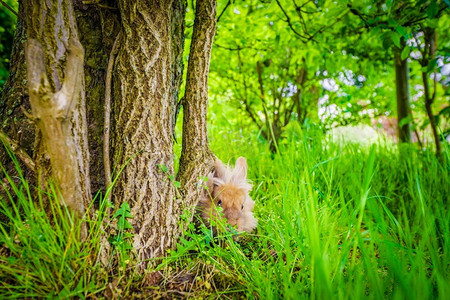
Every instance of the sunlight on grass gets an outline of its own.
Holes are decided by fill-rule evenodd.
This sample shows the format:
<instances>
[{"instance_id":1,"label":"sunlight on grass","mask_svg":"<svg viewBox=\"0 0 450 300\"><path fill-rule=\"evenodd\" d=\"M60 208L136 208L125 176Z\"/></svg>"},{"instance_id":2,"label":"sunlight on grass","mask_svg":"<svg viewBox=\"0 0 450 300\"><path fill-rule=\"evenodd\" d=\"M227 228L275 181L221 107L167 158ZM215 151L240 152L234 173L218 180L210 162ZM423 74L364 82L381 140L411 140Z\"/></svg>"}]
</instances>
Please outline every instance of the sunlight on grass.
<instances>
[{"instance_id":1,"label":"sunlight on grass","mask_svg":"<svg viewBox=\"0 0 450 300\"><path fill-rule=\"evenodd\" d=\"M325 299L372 298L444 299L450 292L448 270L450 259L448 200L450 189L448 150L444 153L446 157L440 163L432 153L408 147L399 150L386 142L369 146L335 144L318 130L303 131L293 125L280 145L280 154L272 155L264 142L254 143L255 137L243 132L227 132L212 125L211 136L221 138L211 139L212 149L224 161L233 160L243 154L247 154L249 173L254 185L251 196L256 202L255 213L259 221L257 232L243 236L236 240L232 232L223 231L217 235L209 228L188 223L186 233L180 240L179 245L164 258L150 261L149 273L137 276L129 264L129 272L108 276L99 261L102 212L90 224L90 235L85 243L76 240L79 228L68 217L67 211L56 202L51 202L53 219L43 212L43 200L31 199L29 186L20 173L18 179L6 176L12 193L1 202L1 212L8 221L1 223L0 242L1 246L0 261L0 297L88 297L99 293L103 296L109 282L120 277L120 290L115 290L120 296L207 297L286 299L311 298ZM54 194L41 194L41 198L56 199ZM183 221L190 220L189 216L185 215Z\"/></svg>"},{"instance_id":2,"label":"sunlight on grass","mask_svg":"<svg viewBox=\"0 0 450 300\"><path fill-rule=\"evenodd\" d=\"M199 295L228 293L231 299L239 295L267 299L308 297L321 299L340 298L406 298L410 299L443 298L450 292L448 284L449 248L449 217L447 208L450 189L448 154L444 166L430 153L406 147L400 153L387 142L367 147L356 144L341 146L330 141L332 137L323 137L320 131L304 132L293 126L281 146L281 155L271 156L264 145L250 142L255 137L215 131L212 127L212 136L221 136L220 140L212 140L212 148L222 160L232 160L244 153L248 153L249 172L255 186L252 196L256 202L255 212L259 220L258 232L237 243L229 238L225 239L225 247L219 245L224 240L219 238L213 243L203 235L190 234L168 260L182 269L200 273L203 282L211 281L213 287L200 289ZM167 279L174 274L173 270L165 275ZM232 149L224 145L238 145ZM225 277L229 285L223 282Z\"/></svg>"}]
</instances>

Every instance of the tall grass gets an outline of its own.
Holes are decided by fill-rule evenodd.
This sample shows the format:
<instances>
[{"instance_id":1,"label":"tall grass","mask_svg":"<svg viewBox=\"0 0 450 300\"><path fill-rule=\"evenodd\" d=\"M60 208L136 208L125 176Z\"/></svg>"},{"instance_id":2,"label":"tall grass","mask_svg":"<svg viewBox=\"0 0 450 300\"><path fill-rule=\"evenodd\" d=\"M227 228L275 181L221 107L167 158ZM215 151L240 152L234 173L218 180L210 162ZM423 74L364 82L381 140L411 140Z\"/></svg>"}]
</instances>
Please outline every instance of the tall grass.
<instances>
[{"instance_id":1,"label":"tall grass","mask_svg":"<svg viewBox=\"0 0 450 300\"><path fill-rule=\"evenodd\" d=\"M443 159L439 162L432 153L409 147L394 147L388 143L381 143L368 147L353 144L345 145L332 142L318 130L303 131L294 126L289 128L277 154L270 153L268 146L254 134L229 130L211 126L211 147L221 160L234 162L237 157L246 155L249 166L249 176L255 185L251 195L256 202L255 213L259 220L258 231L235 241L231 234L223 234L220 238L214 237L211 231L204 227L200 230L191 224L177 247L162 260L156 260L149 271L151 275L128 280L126 289L122 289L122 297L131 297L137 290L141 296L164 296L170 298L175 296L280 299L316 298L321 299L393 298L398 299L445 299L449 293L450 243L448 200L450 193L449 150L445 150ZM11 296L21 297L66 296L88 297L93 295L102 296L106 285L115 279L106 275L97 260L100 244L99 237L101 218L94 219L89 238L91 242L81 243L74 239L78 229L70 222L60 225L42 213L38 203L31 198L27 182L22 180L17 184L7 176L17 200L2 200L1 211L8 216L9 224L1 224L0 245L6 252L0 253L0 297ZM64 216L66 211L55 202L55 209ZM162 281L151 279L156 272L162 276Z\"/></svg>"},{"instance_id":2,"label":"tall grass","mask_svg":"<svg viewBox=\"0 0 450 300\"><path fill-rule=\"evenodd\" d=\"M103 290L108 282L108 274L103 270L100 260L102 245L101 240L103 232L102 226L105 214L105 201L101 201L100 208L94 217L83 220L88 223L89 231L85 243L79 240L82 221L78 220L68 211L67 207L59 203L59 198L53 186L49 183L47 191L38 190L36 199L33 193L29 183L25 180L17 160L13 153L9 153L16 167L17 176L11 177L2 167L4 178L2 188L7 197L0 200L0 213L5 221L0 223L0 298L4 299L21 298L70 298L74 297L81 298L92 296Z\"/></svg>"},{"instance_id":3,"label":"tall grass","mask_svg":"<svg viewBox=\"0 0 450 300\"><path fill-rule=\"evenodd\" d=\"M450 193L450 181L448 148L442 161L438 161L432 153L419 151L412 147L402 147L401 151L387 143L364 147L356 144L342 145L330 142L318 130L305 132L293 126L280 147L280 154L272 156L264 143L255 144L254 136L221 131L212 134L221 138L212 140L213 151L221 158L233 162L239 155L247 155L250 177L255 185L252 196L256 202L256 214L259 220L258 231L244 242L236 244L229 238L226 247L210 247L206 237L191 237L173 255L171 262L180 262L180 255L185 258L184 268L214 265L215 273L207 267L202 282L211 281L212 287L203 289L203 294L223 295L225 289L230 297L241 295L266 299L331 298L347 299L352 298L446 299L450 291L449 279L450 246L448 201ZM232 150L225 145L237 145ZM186 251L191 245L196 251ZM231 287L223 283L225 277Z\"/></svg>"}]
</instances>

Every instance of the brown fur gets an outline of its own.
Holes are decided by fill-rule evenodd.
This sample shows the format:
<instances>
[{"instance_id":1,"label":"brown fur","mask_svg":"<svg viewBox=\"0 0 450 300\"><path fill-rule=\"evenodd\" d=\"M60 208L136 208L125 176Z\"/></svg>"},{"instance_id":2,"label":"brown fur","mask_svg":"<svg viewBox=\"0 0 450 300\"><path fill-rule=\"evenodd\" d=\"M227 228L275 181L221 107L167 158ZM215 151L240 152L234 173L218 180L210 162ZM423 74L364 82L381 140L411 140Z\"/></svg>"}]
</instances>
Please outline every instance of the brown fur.
<instances>
[{"instance_id":1,"label":"brown fur","mask_svg":"<svg viewBox=\"0 0 450 300\"><path fill-rule=\"evenodd\" d=\"M216 159L214 172L208 175L207 190L199 203L198 207L202 218L206 221L216 218L222 218L213 207L218 206L222 207L222 212L224 216L229 224L236 227L238 231L243 231L250 232L257 227L257 221L254 217L252 211L254 207L254 202L249 195L252 186L247 180L247 164L244 157L238 158L234 169L224 166L220 160Z\"/></svg>"}]
</instances>

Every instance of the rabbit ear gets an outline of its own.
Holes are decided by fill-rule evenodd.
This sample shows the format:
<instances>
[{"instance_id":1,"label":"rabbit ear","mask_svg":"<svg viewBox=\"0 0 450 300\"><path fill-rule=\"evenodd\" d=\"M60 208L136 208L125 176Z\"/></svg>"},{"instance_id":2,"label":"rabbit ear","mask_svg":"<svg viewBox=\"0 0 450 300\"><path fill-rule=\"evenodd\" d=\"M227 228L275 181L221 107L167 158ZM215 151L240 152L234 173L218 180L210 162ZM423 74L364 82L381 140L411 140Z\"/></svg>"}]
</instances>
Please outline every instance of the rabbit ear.
<instances>
[{"instance_id":1,"label":"rabbit ear","mask_svg":"<svg viewBox=\"0 0 450 300\"><path fill-rule=\"evenodd\" d=\"M228 171L226 167L220 160L216 158L215 163L215 177L217 177L223 180L227 177L227 173Z\"/></svg>"},{"instance_id":2,"label":"rabbit ear","mask_svg":"<svg viewBox=\"0 0 450 300\"><path fill-rule=\"evenodd\" d=\"M239 157L236 161L235 168L233 171L233 177L237 180L245 180L247 177L247 172L248 166L245 158L243 157Z\"/></svg>"}]
</instances>

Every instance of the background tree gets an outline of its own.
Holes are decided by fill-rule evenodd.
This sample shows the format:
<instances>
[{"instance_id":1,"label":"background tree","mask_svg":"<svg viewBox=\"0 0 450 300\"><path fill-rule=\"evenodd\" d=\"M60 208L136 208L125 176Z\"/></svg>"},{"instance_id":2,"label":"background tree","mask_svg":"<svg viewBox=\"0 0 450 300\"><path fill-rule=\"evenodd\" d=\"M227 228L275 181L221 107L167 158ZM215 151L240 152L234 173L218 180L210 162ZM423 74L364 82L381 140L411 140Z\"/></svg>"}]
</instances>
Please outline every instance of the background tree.
<instances>
[{"instance_id":1,"label":"background tree","mask_svg":"<svg viewBox=\"0 0 450 300\"><path fill-rule=\"evenodd\" d=\"M409 70L407 58L409 57L410 49L406 46L406 42L417 34L417 30L423 23L433 19L441 17L443 12L447 9L447 5L438 1L433 0L428 2L422 1L413 2L403 1L396 3L380 3L377 5L368 6L363 3L352 3L350 0L347 5L352 13L360 19L364 27L371 30L375 30L380 33L380 38L383 42L383 45L387 50L391 45L394 53L394 62L396 78L397 106L397 114L399 133L399 139L403 142L410 142L411 132L410 125L413 119L411 114L410 99L410 93ZM435 151L440 152L438 143ZM436 141L437 135L434 136ZM434 133L433 126L431 126Z\"/></svg>"},{"instance_id":2,"label":"background tree","mask_svg":"<svg viewBox=\"0 0 450 300\"><path fill-rule=\"evenodd\" d=\"M317 86L319 82L314 75L314 61L320 52L303 49L303 45L290 35L289 29L284 28L283 23L277 17L273 9L258 1L253 1L234 5L223 14L219 25L212 70L214 83L212 89L234 103L258 129L265 140L269 142L272 152L276 152L276 146L282 136L283 130L292 120L297 120L302 126L307 119L313 119L316 108L318 92ZM226 30L231 24L237 24L232 32ZM227 64L219 63L227 60Z\"/></svg>"}]
</instances>

